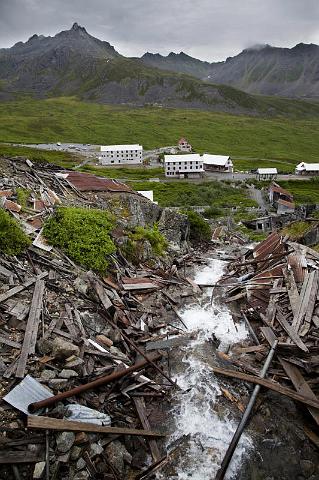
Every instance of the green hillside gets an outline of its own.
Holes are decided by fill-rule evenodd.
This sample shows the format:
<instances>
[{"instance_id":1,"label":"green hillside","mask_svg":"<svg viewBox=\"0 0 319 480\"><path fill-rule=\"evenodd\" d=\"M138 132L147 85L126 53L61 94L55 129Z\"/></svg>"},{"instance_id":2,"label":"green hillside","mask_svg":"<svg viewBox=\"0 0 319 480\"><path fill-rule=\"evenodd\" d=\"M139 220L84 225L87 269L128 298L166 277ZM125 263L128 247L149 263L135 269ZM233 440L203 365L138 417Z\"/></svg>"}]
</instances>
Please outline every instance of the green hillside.
<instances>
[{"instance_id":1,"label":"green hillside","mask_svg":"<svg viewBox=\"0 0 319 480\"><path fill-rule=\"evenodd\" d=\"M0 103L0 142L18 142L33 143L62 141L97 144L140 143L147 149L168 145L174 145L181 136L186 136L198 152L208 152L218 154L229 154L235 158L237 168L249 169L261 164L260 159L264 159L262 163L275 166L282 170L291 171L291 166L300 160L317 161L319 157L319 118L276 118L270 119L241 116L194 110L186 110L143 107L138 108L120 107L81 102L71 98L37 100L25 98L18 101L4 102ZM277 160L273 164L270 160Z\"/></svg>"}]
</instances>

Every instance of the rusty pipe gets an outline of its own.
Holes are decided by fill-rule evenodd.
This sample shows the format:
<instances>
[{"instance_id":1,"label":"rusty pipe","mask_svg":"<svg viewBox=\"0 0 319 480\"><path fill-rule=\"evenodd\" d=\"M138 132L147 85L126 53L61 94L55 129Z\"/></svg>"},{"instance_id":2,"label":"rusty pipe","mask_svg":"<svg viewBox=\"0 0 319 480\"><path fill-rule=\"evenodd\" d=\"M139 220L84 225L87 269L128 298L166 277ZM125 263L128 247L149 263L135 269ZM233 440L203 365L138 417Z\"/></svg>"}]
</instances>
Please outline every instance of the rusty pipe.
<instances>
[{"instance_id":1,"label":"rusty pipe","mask_svg":"<svg viewBox=\"0 0 319 480\"><path fill-rule=\"evenodd\" d=\"M52 405L63 399L68 398L72 396L77 395L85 391L93 389L119 379L131 373L141 369L151 362L153 362L161 358L161 354L157 353L149 356L149 360L145 359L141 360L130 367L122 369L118 371L113 372L112 374L106 375L95 380L79 386L67 391L60 393L56 395L37 402L32 403L28 406L28 410L32 413L41 408L47 407Z\"/></svg>"}]
</instances>

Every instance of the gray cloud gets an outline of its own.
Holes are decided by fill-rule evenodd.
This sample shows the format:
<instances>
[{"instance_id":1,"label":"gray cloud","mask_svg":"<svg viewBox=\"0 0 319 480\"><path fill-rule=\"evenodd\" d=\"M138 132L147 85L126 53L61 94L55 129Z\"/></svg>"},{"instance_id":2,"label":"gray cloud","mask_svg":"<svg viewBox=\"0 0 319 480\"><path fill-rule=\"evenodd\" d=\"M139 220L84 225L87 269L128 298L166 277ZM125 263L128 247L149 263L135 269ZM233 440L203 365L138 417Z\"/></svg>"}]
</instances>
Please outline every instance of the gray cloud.
<instances>
[{"instance_id":1,"label":"gray cloud","mask_svg":"<svg viewBox=\"0 0 319 480\"><path fill-rule=\"evenodd\" d=\"M87 29L89 33L111 43L121 53L128 56L139 56L148 51L166 54L172 51L183 51L195 57L211 61L223 59L255 44L267 43L278 46L292 46L299 42L310 43L319 43L319 0L242 0L78 0L0 0L0 47L8 47L20 40L24 41L35 33L54 36L58 31L68 29L76 21Z\"/></svg>"}]
</instances>

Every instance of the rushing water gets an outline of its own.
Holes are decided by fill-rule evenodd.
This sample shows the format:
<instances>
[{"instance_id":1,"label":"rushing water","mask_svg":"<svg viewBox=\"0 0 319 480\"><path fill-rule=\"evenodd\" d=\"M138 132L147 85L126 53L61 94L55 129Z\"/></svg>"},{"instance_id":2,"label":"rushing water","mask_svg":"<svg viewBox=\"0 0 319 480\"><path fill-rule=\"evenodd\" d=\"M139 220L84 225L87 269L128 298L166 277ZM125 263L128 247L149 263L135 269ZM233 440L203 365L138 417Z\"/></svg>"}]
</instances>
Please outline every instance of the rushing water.
<instances>
[{"instance_id":1,"label":"rushing water","mask_svg":"<svg viewBox=\"0 0 319 480\"><path fill-rule=\"evenodd\" d=\"M181 367L173 375L184 392L178 393L173 411L175 426L174 433L170 439L170 443L187 435L187 439L183 444L183 452L178 458L174 476L170 477L180 480L209 480L214 479L221 462L237 426L237 422L230 418L230 412L217 406L217 400L221 392L219 385L219 380L208 367L213 363L212 350L209 340L214 336L220 341L219 349L222 350L230 344L240 341L247 336L247 332L243 324L234 324L228 309L211 301L211 295L212 289L207 289L199 303L188 306L180 312L190 332L196 332L196 338L185 348ZM196 273L194 280L200 283L214 283L222 276L225 263L219 260L210 260L207 266ZM231 479L238 472L243 456L253 445L247 434L243 434L227 473L226 478Z\"/></svg>"}]
</instances>

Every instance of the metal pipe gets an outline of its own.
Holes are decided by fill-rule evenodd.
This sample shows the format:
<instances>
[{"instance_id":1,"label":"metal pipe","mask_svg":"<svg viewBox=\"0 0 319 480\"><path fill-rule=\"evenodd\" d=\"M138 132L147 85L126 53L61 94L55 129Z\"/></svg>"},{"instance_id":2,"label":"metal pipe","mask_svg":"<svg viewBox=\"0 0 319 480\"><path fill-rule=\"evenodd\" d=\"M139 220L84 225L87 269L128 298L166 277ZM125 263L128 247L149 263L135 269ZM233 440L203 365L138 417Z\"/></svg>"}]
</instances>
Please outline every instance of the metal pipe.
<instances>
[{"instance_id":1,"label":"metal pipe","mask_svg":"<svg viewBox=\"0 0 319 480\"><path fill-rule=\"evenodd\" d=\"M256 385L254 389L248 404L246 408L241 421L237 428L235 433L225 455L220 468L217 473L215 480L223 480L232 457L248 420L252 410L261 387L260 385ZM270 350L262 370L260 374L260 378L264 378L266 374L275 353L275 352L278 343L277 339L273 344Z\"/></svg>"},{"instance_id":2,"label":"metal pipe","mask_svg":"<svg viewBox=\"0 0 319 480\"><path fill-rule=\"evenodd\" d=\"M32 413L41 408L47 407L52 405L63 399L68 398L72 396L77 395L85 391L107 384L111 382L119 379L131 373L141 369L150 363L155 361L161 358L161 354L157 353L156 354L150 355L149 359L145 359L141 360L130 367L116 371L111 374L101 377L91 382L79 386L67 391L61 393L38 402L34 402L28 406L28 410Z\"/></svg>"},{"instance_id":3,"label":"metal pipe","mask_svg":"<svg viewBox=\"0 0 319 480\"><path fill-rule=\"evenodd\" d=\"M172 380L169 376L165 374L162 369L155 364L152 359L148 356L136 345L134 341L129 338L122 330L103 313L101 316L115 329L119 331L124 340L128 342L142 357L146 360L165 378L175 387L178 387L177 383Z\"/></svg>"}]
</instances>

